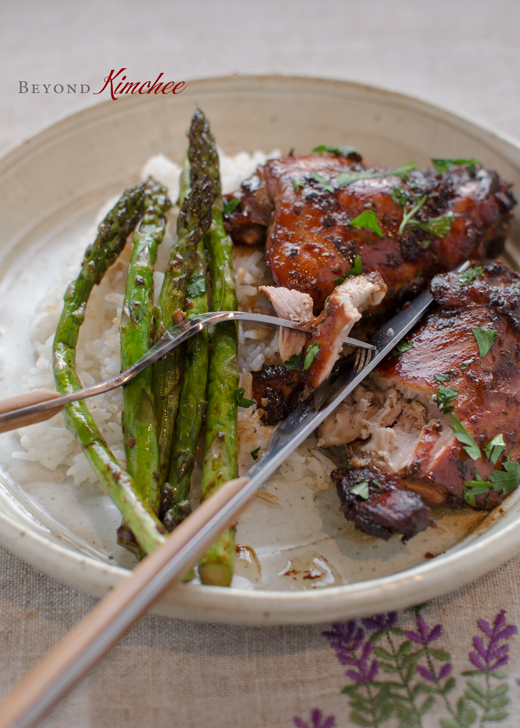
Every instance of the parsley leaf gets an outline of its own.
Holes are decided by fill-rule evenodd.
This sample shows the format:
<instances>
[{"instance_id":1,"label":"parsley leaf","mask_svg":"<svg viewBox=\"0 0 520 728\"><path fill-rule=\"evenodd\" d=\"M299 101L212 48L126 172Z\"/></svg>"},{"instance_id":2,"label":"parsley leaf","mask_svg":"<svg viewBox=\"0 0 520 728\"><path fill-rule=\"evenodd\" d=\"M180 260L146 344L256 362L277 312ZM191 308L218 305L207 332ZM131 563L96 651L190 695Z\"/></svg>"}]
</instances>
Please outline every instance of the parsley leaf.
<instances>
[{"instance_id":1,"label":"parsley leaf","mask_svg":"<svg viewBox=\"0 0 520 728\"><path fill-rule=\"evenodd\" d=\"M361 275L362 271L362 261L360 256L356 256L353 264L351 269L347 273L345 277L336 279L333 281L335 285L339 285L346 281L349 277L354 276Z\"/></svg>"},{"instance_id":2,"label":"parsley leaf","mask_svg":"<svg viewBox=\"0 0 520 728\"><path fill-rule=\"evenodd\" d=\"M372 482L372 483L380 488L382 487L382 486L381 482L377 479L374 479Z\"/></svg>"},{"instance_id":3,"label":"parsley leaf","mask_svg":"<svg viewBox=\"0 0 520 728\"><path fill-rule=\"evenodd\" d=\"M238 406L246 408L250 407L254 404L254 400L250 400L243 397L245 392L245 388L238 388L236 391L236 401Z\"/></svg>"},{"instance_id":4,"label":"parsley leaf","mask_svg":"<svg viewBox=\"0 0 520 728\"><path fill-rule=\"evenodd\" d=\"M295 191L299 188L305 186L305 180L304 180L300 178L292 177L292 184Z\"/></svg>"},{"instance_id":5,"label":"parsley leaf","mask_svg":"<svg viewBox=\"0 0 520 728\"><path fill-rule=\"evenodd\" d=\"M485 329L478 327L472 327L472 331L477 343L480 357L483 358L489 352L498 336L498 331L491 329Z\"/></svg>"},{"instance_id":6,"label":"parsley leaf","mask_svg":"<svg viewBox=\"0 0 520 728\"><path fill-rule=\"evenodd\" d=\"M458 395L458 390L454 388L450 387L445 387L441 385L438 387L436 395L436 401L440 410L444 415L452 411L453 411L454 407L449 407L450 403L456 399Z\"/></svg>"},{"instance_id":7,"label":"parsley leaf","mask_svg":"<svg viewBox=\"0 0 520 728\"><path fill-rule=\"evenodd\" d=\"M414 215L418 212L427 200L427 195L423 195L416 205L409 211L403 210L403 216L398 232L399 235L402 235L406 226L412 223Z\"/></svg>"},{"instance_id":8,"label":"parsley leaf","mask_svg":"<svg viewBox=\"0 0 520 728\"><path fill-rule=\"evenodd\" d=\"M324 176L317 173L313 173L311 176L314 180L322 186L329 192L333 193L335 191L333 186L332 185L329 180L327 180Z\"/></svg>"},{"instance_id":9,"label":"parsley leaf","mask_svg":"<svg viewBox=\"0 0 520 728\"><path fill-rule=\"evenodd\" d=\"M409 202L411 198L409 193L401 187L397 187L392 190L391 196L392 200L397 204L403 207Z\"/></svg>"},{"instance_id":10,"label":"parsley leaf","mask_svg":"<svg viewBox=\"0 0 520 728\"><path fill-rule=\"evenodd\" d=\"M350 493L357 495L362 498L366 500L369 498L369 483L365 481L350 487Z\"/></svg>"},{"instance_id":11,"label":"parsley leaf","mask_svg":"<svg viewBox=\"0 0 520 728\"><path fill-rule=\"evenodd\" d=\"M341 188L347 186L352 183L356 181L365 179L369 179L380 176L383 176L382 172L379 172L373 168L369 168L362 172L346 172L340 173L337 177L336 181L336 185Z\"/></svg>"},{"instance_id":12,"label":"parsley leaf","mask_svg":"<svg viewBox=\"0 0 520 728\"><path fill-rule=\"evenodd\" d=\"M224 203L223 212L224 217L227 217L232 214L232 212L236 209L240 202L240 198L233 198L227 202Z\"/></svg>"},{"instance_id":13,"label":"parsley leaf","mask_svg":"<svg viewBox=\"0 0 520 728\"><path fill-rule=\"evenodd\" d=\"M468 368L468 364L466 362L462 362L460 366L461 370L463 370L463 371L467 369Z\"/></svg>"},{"instance_id":14,"label":"parsley leaf","mask_svg":"<svg viewBox=\"0 0 520 728\"><path fill-rule=\"evenodd\" d=\"M375 232L379 237L383 237L383 233L381 229L375 212L371 210L366 210L353 220L349 221L348 225L355 227L369 229Z\"/></svg>"},{"instance_id":15,"label":"parsley leaf","mask_svg":"<svg viewBox=\"0 0 520 728\"><path fill-rule=\"evenodd\" d=\"M207 283L205 275L201 274L194 274L189 280L186 291L187 296L190 298L194 298L203 295L207 290Z\"/></svg>"},{"instance_id":16,"label":"parsley leaf","mask_svg":"<svg viewBox=\"0 0 520 728\"><path fill-rule=\"evenodd\" d=\"M482 456L478 445L455 415L452 415L452 423L450 426L457 440L464 445L463 449L473 460L477 460Z\"/></svg>"},{"instance_id":17,"label":"parsley leaf","mask_svg":"<svg viewBox=\"0 0 520 728\"><path fill-rule=\"evenodd\" d=\"M448 376L450 375L443 374L439 374L435 373L434 376L435 381L440 384L440 383L448 381L450 377Z\"/></svg>"},{"instance_id":18,"label":"parsley leaf","mask_svg":"<svg viewBox=\"0 0 520 728\"><path fill-rule=\"evenodd\" d=\"M333 154L337 156L348 157L359 152L353 147L349 146L344 146L338 147L321 144L313 149L313 153L319 153L321 154L325 152Z\"/></svg>"},{"instance_id":19,"label":"parsley leaf","mask_svg":"<svg viewBox=\"0 0 520 728\"><path fill-rule=\"evenodd\" d=\"M484 449L485 455L495 466L498 459L502 453L505 449L505 444L502 433L501 433L492 439Z\"/></svg>"},{"instance_id":20,"label":"parsley leaf","mask_svg":"<svg viewBox=\"0 0 520 728\"><path fill-rule=\"evenodd\" d=\"M392 170L388 171L385 176L397 176L403 181L405 180L411 171L417 168L416 162L412 162Z\"/></svg>"},{"instance_id":21,"label":"parsley leaf","mask_svg":"<svg viewBox=\"0 0 520 728\"><path fill-rule=\"evenodd\" d=\"M483 267L473 267L475 268L470 268L463 272L459 276L459 283L461 287L468 283L470 283L476 278L483 275Z\"/></svg>"},{"instance_id":22,"label":"parsley leaf","mask_svg":"<svg viewBox=\"0 0 520 728\"><path fill-rule=\"evenodd\" d=\"M503 465L503 469L499 470L495 470L490 474L489 479L492 483L493 490L500 492L503 494L508 494L520 484L520 462L512 462L508 460Z\"/></svg>"},{"instance_id":23,"label":"parsley leaf","mask_svg":"<svg viewBox=\"0 0 520 728\"><path fill-rule=\"evenodd\" d=\"M424 223L416 221L410 223L434 235L439 238L442 238L449 234L453 219L453 213L447 213L447 214L436 218L432 218Z\"/></svg>"},{"instance_id":24,"label":"parsley leaf","mask_svg":"<svg viewBox=\"0 0 520 728\"><path fill-rule=\"evenodd\" d=\"M398 168L385 171L372 168L368 168L362 172L344 172L339 174L336 180L337 187L344 187L359 180L370 179L377 177L397 176L404 181L412 169L416 168L415 163L410 163Z\"/></svg>"},{"instance_id":25,"label":"parsley leaf","mask_svg":"<svg viewBox=\"0 0 520 728\"><path fill-rule=\"evenodd\" d=\"M309 347L307 351L305 356L303 369L308 370L318 353L320 348L318 342Z\"/></svg>"},{"instance_id":26,"label":"parsley leaf","mask_svg":"<svg viewBox=\"0 0 520 728\"><path fill-rule=\"evenodd\" d=\"M254 461L258 460L258 454L260 450L260 447L257 447L256 449L250 452L251 457L252 457Z\"/></svg>"},{"instance_id":27,"label":"parsley leaf","mask_svg":"<svg viewBox=\"0 0 520 728\"><path fill-rule=\"evenodd\" d=\"M285 361L285 365L286 369L291 370L301 370L301 354L295 353L288 359L290 360Z\"/></svg>"},{"instance_id":28,"label":"parsley leaf","mask_svg":"<svg viewBox=\"0 0 520 728\"><path fill-rule=\"evenodd\" d=\"M475 472L476 476L476 480L470 481L465 481L464 498L471 506L476 506L476 501L475 496L489 491L491 484L488 482L482 479L477 470Z\"/></svg>"},{"instance_id":29,"label":"parsley leaf","mask_svg":"<svg viewBox=\"0 0 520 728\"><path fill-rule=\"evenodd\" d=\"M468 166L468 171L472 172L476 171L477 166L482 166L481 163L473 158L467 159L448 159L438 158L431 160L433 164L435 169L438 173L442 173L447 170L452 166Z\"/></svg>"},{"instance_id":30,"label":"parsley leaf","mask_svg":"<svg viewBox=\"0 0 520 728\"><path fill-rule=\"evenodd\" d=\"M391 352L394 357L406 352L414 348L413 343L409 341L400 341L396 346Z\"/></svg>"}]
</instances>

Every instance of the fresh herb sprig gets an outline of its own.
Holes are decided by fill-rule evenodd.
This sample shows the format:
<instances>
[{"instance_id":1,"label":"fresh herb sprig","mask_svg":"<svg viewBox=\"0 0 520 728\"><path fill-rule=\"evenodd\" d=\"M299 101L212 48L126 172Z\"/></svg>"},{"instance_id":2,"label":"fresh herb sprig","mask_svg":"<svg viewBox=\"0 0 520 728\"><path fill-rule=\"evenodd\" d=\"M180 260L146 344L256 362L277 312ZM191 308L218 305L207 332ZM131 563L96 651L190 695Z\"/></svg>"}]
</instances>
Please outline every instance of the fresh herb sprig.
<instances>
[{"instance_id":1,"label":"fresh herb sprig","mask_svg":"<svg viewBox=\"0 0 520 728\"><path fill-rule=\"evenodd\" d=\"M493 329L486 329L478 327L473 327L471 329L477 343L479 351L479 355L481 358L485 357L492 347L498 336L498 332Z\"/></svg>"},{"instance_id":2,"label":"fresh herb sprig","mask_svg":"<svg viewBox=\"0 0 520 728\"><path fill-rule=\"evenodd\" d=\"M457 159L432 158L432 162L436 171L441 174L453 166L467 166L470 173L474 173L478 166L482 166L480 162L474 158L464 159L461 158Z\"/></svg>"},{"instance_id":3,"label":"fresh herb sprig","mask_svg":"<svg viewBox=\"0 0 520 728\"><path fill-rule=\"evenodd\" d=\"M336 286L341 284L346 281L349 277L354 276L361 275L362 271L362 260L360 256L356 256L353 264L351 269L349 270L344 278L340 278L334 279L334 283Z\"/></svg>"},{"instance_id":4,"label":"fresh herb sprig","mask_svg":"<svg viewBox=\"0 0 520 728\"><path fill-rule=\"evenodd\" d=\"M438 406L442 414L448 414L454 410L454 406L450 406L452 402L456 399L459 393L457 389L450 387L441 386L438 387L435 398Z\"/></svg>"}]
</instances>

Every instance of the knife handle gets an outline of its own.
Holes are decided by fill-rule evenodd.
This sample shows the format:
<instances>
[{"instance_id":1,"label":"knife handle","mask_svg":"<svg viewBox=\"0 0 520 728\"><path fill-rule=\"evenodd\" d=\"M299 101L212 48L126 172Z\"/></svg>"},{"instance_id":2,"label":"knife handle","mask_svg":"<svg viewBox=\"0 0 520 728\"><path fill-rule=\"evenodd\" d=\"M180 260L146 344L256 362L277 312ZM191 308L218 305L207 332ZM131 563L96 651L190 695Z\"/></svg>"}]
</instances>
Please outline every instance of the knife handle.
<instances>
[{"instance_id":1,"label":"knife handle","mask_svg":"<svg viewBox=\"0 0 520 728\"><path fill-rule=\"evenodd\" d=\"M61 397L59 393L55 391L45 390L35 390L30 392L3 400L0 400L0 414L9 412L29 406ZM0 433L36 423L49 419L63 409L63 406L57 404L56 408L35 414L22 416L10 420L10 421L0 425Z\"/></svg>"}]
</instances>

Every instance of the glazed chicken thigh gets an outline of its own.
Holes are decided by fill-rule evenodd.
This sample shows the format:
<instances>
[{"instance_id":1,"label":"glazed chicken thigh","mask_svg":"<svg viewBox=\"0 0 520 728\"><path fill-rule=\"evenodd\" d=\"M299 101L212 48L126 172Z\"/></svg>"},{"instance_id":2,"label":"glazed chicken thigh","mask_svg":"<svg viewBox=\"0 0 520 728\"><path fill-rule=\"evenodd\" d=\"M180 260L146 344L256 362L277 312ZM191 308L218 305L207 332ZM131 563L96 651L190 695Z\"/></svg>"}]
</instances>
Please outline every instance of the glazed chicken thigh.
<instances>
[{"instance_id":1,"label":"glazed chicken thigh","mask_svg":"<svg viewBox=\"0 0 520 728\"><path fill-rule=\"evenodd\" d=\"M495 257L502 250L515 200L508 185L500 180L496 172L481 168L477 163L452 166L440 174L434 170L394 170L364 165L356 152L347 157L329 155L290 156L269 161L227 199L240 200L225 224L235 243L266 244L266 256L275 284L309 294L314 301L314 314L320 313L338 281L344 279L360 256L363 274L378 271L389 289L381 307L391 309L413 296L435 275L452 269L468 258L481 263L485 256Z\"/></svg>"}]
</instances>

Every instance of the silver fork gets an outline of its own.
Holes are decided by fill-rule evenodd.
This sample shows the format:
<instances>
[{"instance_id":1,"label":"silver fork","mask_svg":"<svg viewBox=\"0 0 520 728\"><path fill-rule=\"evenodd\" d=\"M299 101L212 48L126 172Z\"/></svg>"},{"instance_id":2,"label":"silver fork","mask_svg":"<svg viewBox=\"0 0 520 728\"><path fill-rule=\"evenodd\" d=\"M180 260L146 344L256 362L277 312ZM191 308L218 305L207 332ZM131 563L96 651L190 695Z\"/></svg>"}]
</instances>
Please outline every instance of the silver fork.
<instances>
[{"instance_id":1,"label":"silver fork","mask_svg":"<svg viewBox=\"0 0 520 728\"><path fill-rule=\"evenodd\" d=\"M44 390L37 390L26 394L0 401L0 433L19 427L49 419L69 403L104 393L125 384L147 367L191 337L205 329L223 322L241 321L286 328L312 334L316 328L308 324L301 324L273 316L239 311L226 311L203 314L191 319L185 319L168 330L149 350L146 354L121 373L107 380L62 396L55 392ZM370 351L374 349L373 345L346 336L345 343L357 347L359 351Z\"/></svg>"}]
</instances>

